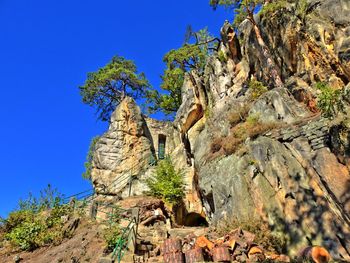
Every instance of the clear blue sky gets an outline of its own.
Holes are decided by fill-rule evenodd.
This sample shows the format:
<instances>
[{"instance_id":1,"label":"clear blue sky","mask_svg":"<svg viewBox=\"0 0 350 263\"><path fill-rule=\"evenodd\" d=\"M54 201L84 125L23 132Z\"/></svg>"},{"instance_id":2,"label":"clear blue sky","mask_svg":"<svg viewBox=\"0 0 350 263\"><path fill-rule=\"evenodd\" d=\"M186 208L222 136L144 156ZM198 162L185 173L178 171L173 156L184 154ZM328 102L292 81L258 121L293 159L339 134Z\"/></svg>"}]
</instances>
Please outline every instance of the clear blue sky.
<instances>
[{"instance_id":1,"label":"clear blue sky","mask_svg":"<svg viewBox=\"0 0 350 263\"><path fill-rule=\"evenodd\" d=\"M91 184L82 178L83 165L90 140L93 136L103 133L107 128L106 124L96 121L94 110L81 103L78 86L84 82L87 72L94 71L108 62L112 56L117 54L135 61L140 71L144 72L154 87L158 87L163 69L162 56L170 49L179 47L183 42L186 26L190 23L195 30L208 26L212 34L219 35L219 30L225 19L229 19L233 16L224 10L212 11L208 4L209 0L174 0L170 1L158 0L126 0L0 0L0 82L1 88L0 119L1 127L0 174L1 178L0 195L0 216L4 216L17 205L18 199L26 197L29 192L36 194L49 183L67 195L89 188Z\"/></svg>"}]
</instances>

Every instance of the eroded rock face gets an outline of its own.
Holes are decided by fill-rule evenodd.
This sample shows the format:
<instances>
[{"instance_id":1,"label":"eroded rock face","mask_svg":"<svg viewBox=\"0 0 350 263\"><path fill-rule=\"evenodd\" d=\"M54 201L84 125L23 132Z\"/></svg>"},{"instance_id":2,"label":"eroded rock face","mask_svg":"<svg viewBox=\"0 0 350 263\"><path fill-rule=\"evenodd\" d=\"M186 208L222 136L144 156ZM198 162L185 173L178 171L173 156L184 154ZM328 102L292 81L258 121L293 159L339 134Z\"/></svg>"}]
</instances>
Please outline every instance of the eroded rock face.
<instances>
[{"instance_id":1,"label":"eroded rock face","mask_svg":"<svg viewBox=\"0 0 350 263\"><path fill-rule=\"evenodd\" d=\"M112 115L109 129L97 142L92 165L92 182L99 200L104 200L113 201L115 195L119 198L144 194L148 189L146 183L147 178L153 175L155 167L154 162L167 155L171 156L176 169L183 171L186 185L186 201L183 207L184 215L191 212L202 213L202 207L200 199L195 188L194 180L195 172L191 165L192 159L185 145L189 143L187 137L183 137L181 134L171 122L160 121L144 116L132 98L127 97L120 104ZM164 150L161 158L159 149L161 143ZM177 126L185 127L187 122L182 124L180 119ZM194 124L202 116L192 120Z\"/></svg>"},{"instance_id":2,"label":"eroded rock face","mask_svg":"<svg viewBox=\"0 0 350 263\"><path fill-rule=\"evenodd\" d=\"M125 98L112 115L111 122L109 129L98 141L96 145L96 150L94 154L92 173L92 181L97 192L105 194L116 194L127 185L131 175L138 172L145 167L148 163L140 166L136 165L141 160L147 159L154 155L150 138L145 136L146 124L142 116L139 108L136 104L134 100L130 98Z\"/></svg>"},{"instance_id":3,"label":"eroded rock face","mask_svg":"<svg viewBox=\"0 0 350 263\"><path fill-rule=\"evenodd\" d=\"M282 79L286 80L293 75L301 77L308 83L320 81L331 81L335 87L341 87L347 84L350 80L349 55L350 19L348 15L349 6L349 2L345 0L327 0L323 1L311 0L306 10L300 9L301 1L291 1L284 9L262 17L258 16L256 17L259 21L261 32L265 42L273 52L272 53L276 64L281 73ZM245 21L240 28L244 38L242 49L243 57L248 59L250 68L253 68L257 78L262 79L269 82L269 77L261 58L262 54L249 21Z\"/></svg>"},{"instance_id":4,"label":"eroded rock face","mask_svg":"<svg viewBox=\"0 0 350 263\"><path fill-rule=\"evenodd\" d=\"M256 16L263 37L285 86L277 89L272 84L266 63L249 21L241 23L239 37L229 24L225 23L221 31L222 41L218 48L218 52L209 58L202 73L191 72L186 76L182 92L182 103L173 123L160 122L143 116L133 100L129 99L124 100L113 115L110 128L98 143L94 160L92 178L97 191L101 191L117 178L125 178L125 183L106 190L111 195L121 192L126 196L128 192L127 183L130 167L147 155L157 158L159 135L166 136L166 152L173 158L176 168L185 170L186 196L183 206L178 215L184 219L189 212L205 214L209 222L214 224L223 220L259 218L267 221L275 231L284 233L288 238L288 252L294 256L300 248L309 245L321 245L330 250L333 257L350 259L350 150L350 131L347 112L343 113L344 121L332 122L321 117L317 104L318 91L312 86L319 81L327 81L334 89L341 89L350 82L350 31L349 0L310 0L308 8L300 13L299 1L289 1L285 9L263 16ZM236 151L223 155L213 155L212 146L216 139L238 139L232 135L235 125L230 122L231 114L248 105L249 109L246 117L240 117L242 122L253 116L259 119L256 125L275 125L272 131L265 131L251 137L244 137ZM269 91L256 99L250 98L249 81L252 77L269 84ZM152 171L144 164L134 172L139 178L130 191L136 195L144 190L144 180ZM241 136L246 134L248 130L240 130Z\"/></svg>"},{"instance_id":5,"label":"eroded rock face","mask_svg":"<svg viewBox=\"0 0 350 263\"><path fill-rule=\"evenodd\" d=\"M140 109L132 98L126 97L120 104L112 115L109 130L98 140L94 154L92 173L92 181L97 194L109 196L118 195L124 196L135 195L140 195L148 189L145 182L148 177L151 176L154 168L153 163L158 157L158 153L160 141L165 144L164 151L164 155L170 154L179 142L180 138L173 126L171 122L162 122L143 116ZM129 183L132 178L132 184Z\"/></svg>"}]
</instances>

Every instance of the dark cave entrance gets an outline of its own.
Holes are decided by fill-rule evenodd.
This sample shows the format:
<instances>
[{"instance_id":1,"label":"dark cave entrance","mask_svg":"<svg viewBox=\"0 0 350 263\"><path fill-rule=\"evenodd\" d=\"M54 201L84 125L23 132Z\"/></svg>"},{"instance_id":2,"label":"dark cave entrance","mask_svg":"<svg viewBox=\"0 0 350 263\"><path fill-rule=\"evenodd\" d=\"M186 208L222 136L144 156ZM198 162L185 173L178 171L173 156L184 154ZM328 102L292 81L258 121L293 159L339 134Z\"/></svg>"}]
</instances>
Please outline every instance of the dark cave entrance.
<instances>
[{"instance_id":1,"label":"dark cave entrance","mask_svg":"<svg viewBox=\"0 0 350 263\"><path fill-rule=\"evenodd\" d=\"M201 214L193 212L186 214L184 221L184 226L193 227L205 227L209 226L209 225L206 219Z\"/></svg>"}]
</instances>

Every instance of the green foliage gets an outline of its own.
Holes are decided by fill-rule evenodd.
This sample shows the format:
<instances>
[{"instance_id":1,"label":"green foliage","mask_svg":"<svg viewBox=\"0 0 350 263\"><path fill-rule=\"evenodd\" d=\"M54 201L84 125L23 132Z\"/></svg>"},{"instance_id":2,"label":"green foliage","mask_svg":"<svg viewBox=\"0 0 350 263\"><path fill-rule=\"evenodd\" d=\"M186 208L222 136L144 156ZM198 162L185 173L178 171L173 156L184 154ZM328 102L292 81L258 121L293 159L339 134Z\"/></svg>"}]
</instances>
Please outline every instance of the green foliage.
<instances>
[{"instance_id":1,"label":"green foliage","mask_svg":"<svg viewBox=\"0 0 350 263\"><path fill-rule=\"evenodd\" d=\"M38 238L43 229L43 225L39 222L35 221L36 222L24 222L17 227L12 230L11 232L6 235L6 238L10 240L13 244L17 246L22 250L28 250L30 251L35 249L40 246Z\"/></svg>"},{"instance_id":2,"label":"green foliage","mask_svg":"<svg viewBox=\"0 0 350 263\"><path fill-rule=\"evenodd\" d=\"M255 113L257 114L252 114L247 117L246 122L248 127L253 127L253 126L258 124L259 123L260 115L261 114Z\"/></svg>"},{"instance_id":3,"label":"green foliage","mask_svg":"<svg viewBox=\"0 0 350 263\"><path fill-rule=\"evenodd\" d=\"M235 16L233 25L237 28L242 21L247 18L251 21L255 20L254 19L253 16L257 7L261 5L266 1L263 0L210 0L209 4L211 5L214 10L218 7L221 6L227 9L228 9L234 10Z\"/></svg>"},{"instance_id":4,"label":"green foliage","mask_svg":"<svg viewBox=\"0 0 350 263\"><path fill-rule=\"evenodd\" d=\"M227 56L221 49L218 53L218 57L219 59L222 63L226 63L227 61Z\"/></svg>"},{"instance_id":5,"label":"green foliage","mask_svg":"<svg viewBox=\"0 0 350 263\"><path fill-rule=\"evenodd\" d=\"M87 78L84 85L79 87L83 102L91 106L96 107L99 118L103 121L108 121L111 114L119 103L126 95L135 98L137 98L145 95L146 89L150 87L149 83L144 74L145 73L138 73L137 69L133 61L124 58L119 56L115 56L110 63L95 72L88 73Z\"/></svg>"},{"instance_id":6,"label":"green foliage","mask_svg":"<svg viewBox=\"0 0 350 263\"><path fill-rule=\"evenodd\" d=\"M121 230L118 224L111 224L104 232L103 236L109 250L113 250L115 247L121 236Z\"/></svg>"},{"instance_id":7,"label":"green foliage","mask_svg":"<svg viewBox=\"0 0 350 263\"><path fill-rule=\"evenodd\" d=\"M342 96L342 91L338 89L334 89L331 87L326 83L322 82L319 82L315 84L316 88L320 90L321 92L318 97L317 107L321 110L324 116L328 118L334 118L337 113L338 112L343 110L344 108L343 102L341 98Z\"/></svg>"},{"instance_id":8,"label":"green foliage","mask_svg":"<svg viewBox=\"0 0 350 263\"><path fill-rule=\"evenodd\" d=\"M32 222L34 219L34 212L30 210L17 210L19 211L14 211L10 213L7 219L2 219L1 222L2 223L4 232L6 233L10 232L17 227L24 223L28 222Z\"/></svg>"},{"instance_id":9,"label":"green foliage","mask_svg":"<svg viewBox=\"0 0 350 263\"><path fill-rule=\"evenodd\" d=\"M280 1L275 1L267 3L264 5L259 13L261 15L269 15L275 13L275 12L284 8L287 6L287 1L285 0L278 0Z\"/></svg>"},{"instance_id":10,"label":"green foliage","mask_svg":"<svg viewBox=\"0 0 350 263\"><path fill-rule=\"evenodd\" d=\"M68 205L56 205L50 212L49 216L46 218L45 222L48 228L56 226L54 225L59 225L61 222L61 217L66 215L70 215L73 211L73 208Z\"/></svg>"},{"instance_id":11,"label":"green foliage","mask_svg":"<svg viewBox=\"0 0 350 263\"><path fill-rule=\"evenodd\" d=\"M54 190L49 184L48 187L40 192L40 198L36 199L30 194L28 199L19 202L19 209L10 213L7 219L1 219L1 228L4 238L17 248L30 251L42 246L50 244L57 244L61 242L64 236L62 229L63 223L61 218L65 215L69 215L72 213L72 209L67 205L61 205L61 195L55 188Z\"/></svg>"},{"instance_id":12,"label":"green foliage","mask_svg":"<svg viewBox=\"0 0 350 263\"><path fill-rule=\"evenodd\" d=\"M27 199L19 201L19 210L22 211L30 211L34 213L36 213L40 211L52 208L57 205L61 202L63 197L61 193L57 190L58 189L53 188L49 183L48 186L44 189L40 191L40 195L39 200L30 193Z\"/></svg>"},{"instance_id":13,"label":"green foliage","mask_svg":"<svg viewBox=\"0 0 350 263\"><path fill-rule=\"evenodd\" d=\"M152 113L162 110L166 115L173 114L178 110L182 102L182 96L181 91L184 81L186 73L195 70L199 73L203 72L209 53L215 48L214 39L208 32L207 29L203 29L197 32L194 32L190 29L187 35L186 43L180 48L171 50L163 57L163 60L166 65L163 75L161 76L162 80L161 88L165 91L165 94L161 94L156 90L149 90L146 95L149 111Z\"/></svg>"},{"instance_id":14,"label":"green foliage","mask_svg":"<svg viewBox=\"0 0 350 263\"><path fill-rule=\"evenodd\" d=\"M163 160L159 162L155 170L155 174L151 178L147 180L147 184L150 190L150 194L153 196L164 199L167 202L171 204L175 204L182 200L184 196L184 189L185 185L183 179L183 175L182 171L176 170L170 158L168 157Z\"/></svg>"},{"instance_id":15,"label":"green foliage","mask_svg":"<svg viewBox=\"0 0 350 263\"><path fill-rule=\"evenodd\" d=\"M248 85L250 92L250 98L251 100L255 100L259 98L262 95L268 91L268 89L267 87L263 85L263 83L255 79L251 79L253 80L250 80Z\"/></svg>"},{"instance_id":16,"label":"green foliage","mask_svg":"<svg viewBox=\"0 0 350 263\"><path fill-rule=\"evenodd\" d=\"M91 180L91 175L92 165L93 155L95 151L96 147L96 144L100 138L100 136L96 136L92 138L87 155L86 160L86 161L84 164L85 170L82 175L82 177L86 179Z\"/></svg>"},{"instance_id":17,"label":"green foliage","mask_svg":"<svg viewBox=\"0 0 350 263\"><path fill-rule=\"evenodd\" d=\"M298 1L297 2L297 6L296 11L297 15L301 17L303 19L304 19L307 13L307 12L309 5L307 1L308 0L300 0Z\"/></svg>"}]
</instances>

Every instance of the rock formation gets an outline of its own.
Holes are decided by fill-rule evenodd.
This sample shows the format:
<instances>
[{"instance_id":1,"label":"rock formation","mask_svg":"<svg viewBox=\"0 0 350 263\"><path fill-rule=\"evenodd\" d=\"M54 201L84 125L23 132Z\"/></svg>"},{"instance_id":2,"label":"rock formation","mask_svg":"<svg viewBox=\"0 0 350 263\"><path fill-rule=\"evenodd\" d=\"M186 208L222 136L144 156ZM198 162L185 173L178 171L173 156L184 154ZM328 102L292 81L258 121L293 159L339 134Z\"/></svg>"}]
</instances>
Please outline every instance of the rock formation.
<instances>
[{"instance_id":1,"label":"rock formation","mask_svg":"<svg viewBox=\"0 0 350 263\"><path fill-rule=\"evenodd\" d=\"M350 2L345 0L308 0L307 8L302 9L302 1L289 1L284 8L265 15L261 14L256 17L264 39L270 49L286 87L277 89L270 85L269 91L253 100L247 84L252 77L269 84L269 76L249 21L241 23L239 36L227 22L221 30L222 38L218 53L210 57L203 73L191 72L186 76L182 92L182 104L173 123L156 121L143 115L132 99L126 98L114 112L109 129L98 142L93 163L92 178L97 194L111 196L117 195L140 194L146 189L143 180L151 174L153 168L145 158L158 158L158 144L166 138L166 153L172 157L177 167L186 170L187 195L178 218L194 212L205 215L212 225L222 220L245 220L255 217L267 221L273 230L288 235L289 254L295 255L300 248L310 245L320 245L326 247L334 258L350 259L350 145L350 126L346 114L339 120L329 120L322 117L315 105L318 92L313 86L316 81L327 81L335 89L350 88ZM234 116L239 117L237 121L232 121Z\"/></svg>"}]
</instances>

